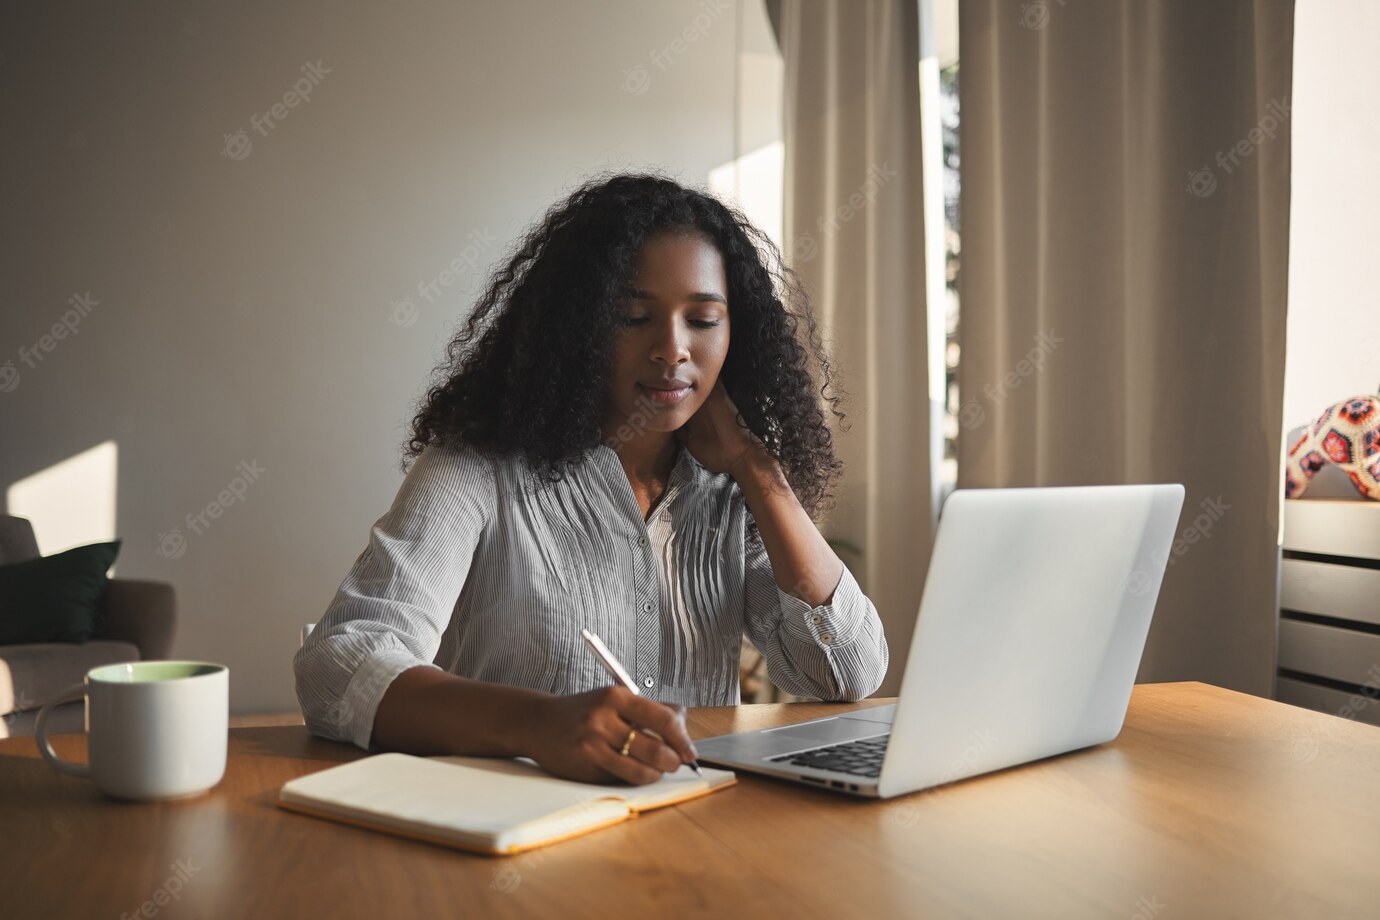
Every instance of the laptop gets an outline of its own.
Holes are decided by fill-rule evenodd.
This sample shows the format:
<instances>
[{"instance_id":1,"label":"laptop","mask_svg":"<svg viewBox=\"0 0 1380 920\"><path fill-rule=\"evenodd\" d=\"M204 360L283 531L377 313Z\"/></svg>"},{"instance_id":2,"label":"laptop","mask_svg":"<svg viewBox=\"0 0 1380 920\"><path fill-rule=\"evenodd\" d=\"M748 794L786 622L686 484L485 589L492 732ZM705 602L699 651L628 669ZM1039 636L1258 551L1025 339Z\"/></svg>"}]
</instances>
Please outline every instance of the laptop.
<instances>
[{"instance_id":1,"label":"laptop","mask_svg":"<svg viewBox=\"0 0 1380 920\"><path fill-rule=\"evenodd\" d=\"M889 798L1110 741L1121 730L1183 502L1183 486L1170 484L955 491L945 502L897 703L780 727L696 741L699 760L864 797Z\"/></svg>"}]
</instances>

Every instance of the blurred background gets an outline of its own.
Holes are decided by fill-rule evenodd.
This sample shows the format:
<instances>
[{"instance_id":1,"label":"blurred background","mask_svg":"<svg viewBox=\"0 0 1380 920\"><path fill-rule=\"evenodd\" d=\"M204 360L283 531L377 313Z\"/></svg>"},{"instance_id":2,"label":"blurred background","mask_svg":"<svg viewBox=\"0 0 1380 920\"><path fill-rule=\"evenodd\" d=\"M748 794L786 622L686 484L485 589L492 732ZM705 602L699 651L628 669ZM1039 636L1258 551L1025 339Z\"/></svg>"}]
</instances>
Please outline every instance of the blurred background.
<instances>
[{"instance_id":1,"label":"blurred background","mask_svg":"<svg viewBox=\"0 0 1380 920\"><path fill-rule=\"evenodd\" d=\"M303 625L317 620L401 481L400 444L429 375L488 274L547 207L597 171L654 169L732 200L769 234L809 284L859 421L840 447L850 471L826 530L884 615L895 663L881 693L896 693L937 513L953 486L1185 481L1185 524L1215 497L1233 509L1168 574L1142 679L1201 679L1267 696L1276 692L1284 434L1347 395L1376 392L1380 363L1373 290L1380 74L1366 44L1380 23L1365 0L1225 0L1221 4L998 0L846 3L757 0L339 4L306 0L289 4L19 2L0 7L0 244L0 481L6 513L30 520L43 555L120 537L116 575L172 584L178 601L174 656L228 663L235 713L295 709L290 662Z\"/></svg>"}]
</instances>

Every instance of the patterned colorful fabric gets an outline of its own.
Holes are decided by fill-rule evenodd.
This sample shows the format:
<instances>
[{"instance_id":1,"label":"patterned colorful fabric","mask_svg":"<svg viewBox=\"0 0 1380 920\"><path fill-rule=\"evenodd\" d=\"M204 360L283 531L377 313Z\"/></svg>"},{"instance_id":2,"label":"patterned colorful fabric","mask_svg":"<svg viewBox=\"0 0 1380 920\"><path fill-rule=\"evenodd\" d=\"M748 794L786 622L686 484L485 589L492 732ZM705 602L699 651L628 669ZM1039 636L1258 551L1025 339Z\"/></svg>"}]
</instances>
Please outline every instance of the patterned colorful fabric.
<instances>
[{"instance_id":1,"label":"patterned colorful fabric","mask_svg":"<svg viewBox=\"0 0 1380 920\"><path fill-rule=\"evenodd\" d=\"M1334 464L1346 472L1358 491L1367 498L1380 501L1380 397L1359 396L1348 399L1329 407L1291 447L1287 458L1285 498L1297 498L1305 492L1318 470L1329 463Z\"/></svg>"}]
</instances>

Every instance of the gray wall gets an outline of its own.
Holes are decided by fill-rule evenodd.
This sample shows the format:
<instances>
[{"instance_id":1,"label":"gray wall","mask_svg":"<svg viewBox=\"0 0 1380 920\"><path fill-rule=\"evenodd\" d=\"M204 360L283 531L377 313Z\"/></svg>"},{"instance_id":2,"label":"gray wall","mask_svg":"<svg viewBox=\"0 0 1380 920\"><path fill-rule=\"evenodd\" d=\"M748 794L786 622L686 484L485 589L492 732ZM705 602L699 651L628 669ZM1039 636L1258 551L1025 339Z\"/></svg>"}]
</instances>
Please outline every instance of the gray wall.
<instances>
[{"instance_id":1,"label":"gray wall","mask_svg":"<svg viewBox=\"0 0 1380 920\"><path fill-rule=\"evenodd\" d=\"M171 581L178 589L182 619L174 655L223 661L232 669L232 709L243 712L295 707L289 663L302 624L316 621L400 482L399 444L426 377L485 273L521 230L564 191L597 169L659 166L697 185L734 155L735 6L694 1L337 4L318 1L287 4L6 4L0 14L0 212L0 486L7 486L106 440L119 444L116 532L124 539L118 574ZM68 309L70 297L88 292L96 303L30 367L23 359ZM187 519L220 502L244 461L263 470L196 532ZM459 259L462 270L428 299L417 291ZM301 78L311 98L280 107L281 120L263 121ZM242 131L252 144L244 157L225 139ZM325 76L307 79L301 68L320 61ZM177 529L182 545L159 542Z\"/></svg>"}]
</instances>

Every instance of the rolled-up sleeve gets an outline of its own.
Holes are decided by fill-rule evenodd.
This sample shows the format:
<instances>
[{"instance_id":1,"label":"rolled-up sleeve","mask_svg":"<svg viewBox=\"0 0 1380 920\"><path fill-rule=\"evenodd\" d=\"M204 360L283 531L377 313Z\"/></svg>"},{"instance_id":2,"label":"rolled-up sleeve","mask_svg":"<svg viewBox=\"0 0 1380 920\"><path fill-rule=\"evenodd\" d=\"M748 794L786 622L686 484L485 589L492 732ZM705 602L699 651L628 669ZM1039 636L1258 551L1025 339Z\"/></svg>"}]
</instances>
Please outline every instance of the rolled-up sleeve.
<instances>
[{"instance_id":1,"label":"rolled-up sleeve","mask_svg":"<svg viewBox=\"0 0 1380 920\"><path fill-rule=\"evenodd\" d=\"M372 526L367 546L354 563L326 611L293 660L297 696L309 731L330 739L351 742L369 751L377 706L393 680L404 671L420 665L431 667L494 505L495 484L491 462L471 449L452 450L431 446L414 461L389 510Z\"/></svg>"},{"instance_id":2,"label":"rolled-up sleeve","mask_svg":"<svg viewBox=\"0 0 1380 920\"><path fill-rule=\"evenodd\" d=\"M882 624L872 601L863 593L846 564L828 602L815 607L778 586L768 555L760 539L745 539L745 626L749 639L767 661L768 678L785 692L830 701L857 701L876 691L885 676L889 655Z\"/></svg>"}]
</instances>

